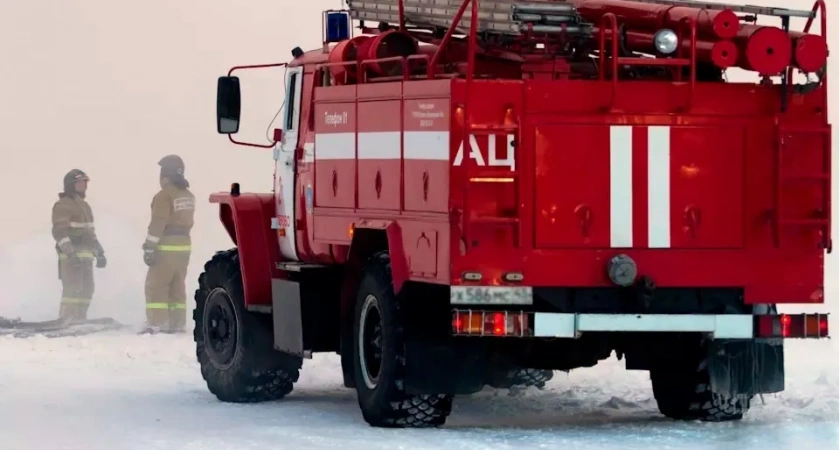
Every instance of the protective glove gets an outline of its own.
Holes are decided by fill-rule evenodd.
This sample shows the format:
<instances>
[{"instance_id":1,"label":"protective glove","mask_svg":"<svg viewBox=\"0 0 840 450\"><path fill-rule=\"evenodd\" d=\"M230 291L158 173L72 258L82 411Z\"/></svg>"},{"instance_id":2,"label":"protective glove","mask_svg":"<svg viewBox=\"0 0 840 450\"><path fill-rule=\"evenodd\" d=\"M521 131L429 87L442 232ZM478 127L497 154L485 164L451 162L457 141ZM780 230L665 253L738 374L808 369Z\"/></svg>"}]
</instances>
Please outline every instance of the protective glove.
<instances>
[{"instance_id":1,"label":"protective glove","mask_svg":"<svg viewBox=\"0 0 840 450\"><path fill-rule=\"evenodd\" d=\"M143 259L145 264L150 267L156 262L157 245L149 242L150 241L145 241L142 246L144 253Z\"/></svg>"},{"instance_id":2,"label":"protective glove","mask_svg":"<svg viewBox=\"0 0 840 450\"><path fill-rule=\"evenodd\" d=\"M94 241L96 260L96 268L102 268L106 267L107 263L107 259L105 255L104 249L101 244L98 240Z\"/></svg>"},{"instance_id":3,"label":"protective glove","mask_svg":"<svg viewBox=\"0 0 840 450\"><path fill-rule=\"evenodd\" d=\"M60 252L67 255L75 254L75 248L72 242L68 238L64 238L56 244Z\"/></svg>"},{"instance_id":4,"label":"protective glove","mask_svg":"<svg viewBox=\"0 0 840 450\"><path fill-rule=\"evenodd\" d=\"M153 250L144 250L144 254L143 259L145 264L150 267L155 264L156 256L156 252Z\"/></svg>"},{"instance_id":5,"label":"protective glove","mask_svg":"<svg viewBox=\"0 0 840 450\"><path fill-rule=\"evenodd\" d=\"M57 243L57 246L60 251L60 255L66 256L68 264L75 266L81 263L81 261L77 255L73 244L69 240L65 240L65 241Z\"/></svg>"}]
</instances>

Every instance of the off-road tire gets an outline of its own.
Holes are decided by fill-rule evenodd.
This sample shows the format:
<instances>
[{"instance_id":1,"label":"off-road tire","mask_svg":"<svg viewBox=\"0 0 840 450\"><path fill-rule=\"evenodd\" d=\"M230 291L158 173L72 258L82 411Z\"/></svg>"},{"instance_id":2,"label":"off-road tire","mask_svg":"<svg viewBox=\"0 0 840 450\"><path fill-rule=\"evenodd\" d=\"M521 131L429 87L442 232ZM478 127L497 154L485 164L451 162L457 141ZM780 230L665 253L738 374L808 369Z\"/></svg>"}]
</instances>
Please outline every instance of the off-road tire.
<instances>
[{"instance_id":1,"label":"off-road tire","mask_svg":"<svg viewBox=\"0 0 840 450\"><path fill-rule=\"evenodd\" d=\"M720 422L741 420L750 407L750 398L744 397L736 397L720 394L716 394L711 391L709 374L705 360L701 360L693 370L682 368L658 368L650 371L653 393L661 413L667 417L678 420L696 420L712 422Z\"/></svg>"},{"instance_id":2,"label":"off-road tire","mask_svg":"<svg viewBox=\"0 0 840 450\"><path fill-rule=\"evenodd\" d=\"M241 272L237 248L216 253L210 261L205 264L204 271L199 278L199 286L195 293L196 307L193 314L197 358L201 368L201 373L210 391L222 402L248 403L277 400L289 394L298 378L303 359L273 349L273 338L271 316L247 311L245 307ZM209 301L214 304L219 300L209 300L211 293L228 299L235 316L234 325L230 335L236 341L230 346L231 357L223 362L217 361L206 341L205 328L205 307Z\"/></svg>"},{"instance_id":3,"label":"off-road tire","mask_svg":"<svg viewBox=\"0 0 840 450\"><path fill-rule=\"evenodd\" d=\"M534 386L540 389L544 388L546 383L553 378L553 370L547 370L528 368L524 369L519 369L509 370L502 373L500 377L494 379L489 383L491 387L499 389L508 389L516 386L529 387Z\"/></svg>"},{"instance_id":4,"label":"off-road tire","mask_svg":"<svg viewBox=\"0 0 840 450\"><path fill-rule=\"evenodd\" d=\"M403 322L399 301L394 293L389 256L387 252L379 252L370 257L364 265L355 307L353 331L353 361L355 381L359 404L364 420L371 426L389 428L421 428L442 426L451 411L452 395L409 395L404 390L405 362L405 348ZM360 341L362 313L366 309L376 308L380 320L376 321L372 312L366 312L364 316L380 326L381 355L376 383L372 388L367 385L363 371L362 353Z\"/></svg>"}]
</instances>

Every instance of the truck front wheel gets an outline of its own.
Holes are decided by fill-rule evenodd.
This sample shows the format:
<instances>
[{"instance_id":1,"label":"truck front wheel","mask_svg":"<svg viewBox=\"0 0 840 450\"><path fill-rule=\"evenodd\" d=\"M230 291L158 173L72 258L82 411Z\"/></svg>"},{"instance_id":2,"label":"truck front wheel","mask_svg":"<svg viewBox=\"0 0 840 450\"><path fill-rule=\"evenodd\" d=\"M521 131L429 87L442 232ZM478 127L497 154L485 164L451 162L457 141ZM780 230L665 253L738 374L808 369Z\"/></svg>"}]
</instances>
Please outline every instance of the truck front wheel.
<instances>
[{"instance_id":1,"label":"truck front wheel","mask_svg":"<svg viewBox=\"0 0 840 450\"><path fill-rule=\"evenodd\" d=\"M711 391L710 379L707 362L698 358L700 360L688 361L681 367L659 367L650 371L653 393L661 413L667 417L678 420L697 420L713 422L740 420L750 407L750 399L715 393Z\"/></svg>"},{"instance_id":2,"label":"truck front wheel","mask_svg":"<svg viewBox=\"0 0 840 450\"><path fill-rule=\"evenodd\" d=\"M394 293L388 252L380 252L370 257L364 268L355 308L353 334L354 375L359 404L364 420L372 426L393 428L402 427L409 428L432 427L443 425L452 408L452 395L409 395L404 390L405 362L405 344L403 334L403 321L399 301Z\"/></svg>"},{"instance_id":3,"label":"truck front wheel","mask_svg":"<svg viewBox=\"0 0 840 450\"><path fill-rule=\"evenodd\" d=\"M277 400L289 394L298 378L302 362L301 358L274 350L271 317L267 315L249 312L245 306L238 253L236 249L217 253L205 266L205 272L200 275L198 288L195 295L196 307L193 316L195 324L194 335L197 356L202 375L210 391L221 401L238 403Z\"/></svg>"}]
</instances>

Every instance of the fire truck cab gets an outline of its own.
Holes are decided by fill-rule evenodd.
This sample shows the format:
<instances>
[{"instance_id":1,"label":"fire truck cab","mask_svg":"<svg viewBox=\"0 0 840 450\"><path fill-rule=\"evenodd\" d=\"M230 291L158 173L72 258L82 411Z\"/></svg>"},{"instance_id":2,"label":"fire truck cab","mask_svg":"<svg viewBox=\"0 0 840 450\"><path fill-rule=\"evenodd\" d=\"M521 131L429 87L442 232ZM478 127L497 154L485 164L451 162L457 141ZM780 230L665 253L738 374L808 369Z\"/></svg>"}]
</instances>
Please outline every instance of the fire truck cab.
<instances>
[{"instance_id":1,"label":"fire truck cab","mask_svg":"<svg viewBox=\"0 0 840 450\"><path fill-rule=\"evenodd\" d=\"M629 370L648 370L660 412L676 420L740 420L754 396L784 390L784 339L828 337L827 314L780 315L776 305L823 303L823 255L830 250L830 127L827 121L825 3L818 0L811 11L674 0L452 0L431 8L421 0L348 0L348 9L323 13L323 47L307 52L294 47L291 62L235 67L217 83L217 131L235 143L272 149L275 166L273 193L240 193L239 184L210 196L235 247L215 254L200 277L194 314L198 361L210 391L224 402L278 400L291 392L305 360L318 351L339 353L345 386L356 389L362 416L373 427L442 426L450 412L454 395L474 394L484 386L543 385L553 372L592 366L616 353ZM285 66L285 108L270 144L236 141L242 103L236 71ZM757 73L758 82L728 82L723 72L733 66ZM780 18L781 27L755 24L740 14ZM804 32L790 31L790 18L807 18ZM794 69L810 75L804 83L794 82ZM821 35L809 32L816 18L821 18Z\"/></svg>"}]
</instances>

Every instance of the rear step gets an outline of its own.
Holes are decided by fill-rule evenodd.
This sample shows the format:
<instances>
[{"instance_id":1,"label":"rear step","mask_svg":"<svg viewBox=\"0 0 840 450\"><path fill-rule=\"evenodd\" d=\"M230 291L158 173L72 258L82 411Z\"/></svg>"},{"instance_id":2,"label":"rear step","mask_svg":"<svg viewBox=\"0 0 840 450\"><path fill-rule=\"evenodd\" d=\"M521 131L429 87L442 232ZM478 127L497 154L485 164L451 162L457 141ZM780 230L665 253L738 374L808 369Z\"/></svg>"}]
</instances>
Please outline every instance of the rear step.
<instances>
[{"instance_id":1,"label":"rear step","mask_svg":"<svg viewBox=\"0 0 840 450\"><path fill-rule=\"evenodd\" d=\"M532 337L577 338L584 332L675 332L708 333L715 339L790 338L828 338L828 314L772 315L728 314L592 314L521 312L477 310L455 310L453 312L452 334L458 336Z\"/></svg>"}]
</instances>

